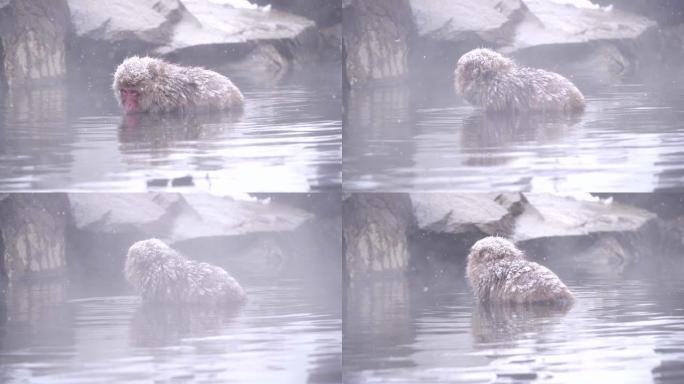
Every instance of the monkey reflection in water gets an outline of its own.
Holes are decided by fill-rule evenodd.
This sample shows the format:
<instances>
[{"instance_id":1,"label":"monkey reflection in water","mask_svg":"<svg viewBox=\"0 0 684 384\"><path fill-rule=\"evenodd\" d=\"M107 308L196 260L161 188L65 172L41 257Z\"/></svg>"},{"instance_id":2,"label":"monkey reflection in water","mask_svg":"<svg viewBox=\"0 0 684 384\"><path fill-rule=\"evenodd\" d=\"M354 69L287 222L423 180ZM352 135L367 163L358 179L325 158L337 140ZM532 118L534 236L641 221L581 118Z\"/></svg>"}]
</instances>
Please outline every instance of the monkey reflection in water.
<instances>
[{"instance_id":1,"label":"monkey reflection in water","mask_svg":"<svg viewBox=\"0 0 684 384\"><path fill-rule=\"evenodd\" d=\"M495 305L491 304L479 304L475 306L472 316L471 330L476 343L495 343L515 341L526 337L531 334L538 334L549 335L553 334L553 328L558 325L571 307L553 304L548 305L500 303Z\"/></svg>"},{"instance_id":2,"label":"monkey reflection in water","mask_svg":"<svg viewBox=\"0 0 684 384\"><path fill-rule=\"evenodd\" d=\"M230 131L241 118L241 113L226 113L217 111L198 114L194 113L140 114L129 114L122 116L118 134L120 143L125 145L124 151L128 147L136 149L135 145L140 143L158 148L166 148L180 141L213 140Z\"/></svg>"},{"instance_id":3,"label":"monkey reflection in water","mask_svg":"<svg viewBox=\"0 0 684 384\"><path fill-rule=\"evenodd\" d=\"M521 145L527 147L529 142L537 147L551 144L562 143L565 139L581 121L580 117L575 115L506 114L502 113L484 113L480 111L475 111L464 120L461 133L463 148L469 154L465 164L472 166L493 166L502 165L518 159L518 157L513 155Z\"/></svg>"},{"instance_id":4,"label":"monkey reflection in water","mask_svg":"<svg viewBox=\"0 0 684 384\"><path fill-rule=\"evenodd\" d=\"M204 306L170 305L163 303L148 303L139 307L133 315L131 326L132 339L137 347L156 347L177 344L179 340L189 335L208 334L219 332L232 322L240 312L240 308L236 306Z\"/></svg>"}]
</instances>

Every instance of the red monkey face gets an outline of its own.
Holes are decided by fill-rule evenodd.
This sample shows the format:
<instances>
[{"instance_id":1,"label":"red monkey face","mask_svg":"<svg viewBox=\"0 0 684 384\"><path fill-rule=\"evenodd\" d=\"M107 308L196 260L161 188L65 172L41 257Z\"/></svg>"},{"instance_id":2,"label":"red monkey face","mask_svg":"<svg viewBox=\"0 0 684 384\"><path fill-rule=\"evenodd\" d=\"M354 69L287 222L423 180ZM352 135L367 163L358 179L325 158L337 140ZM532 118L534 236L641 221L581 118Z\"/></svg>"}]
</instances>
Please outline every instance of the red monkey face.
<instances>
[{"instance_id":1,"label":"red monkey face","mask_svg":"<svg viewBox=\"0 0 684 384\"><path fill-rule=\"evenodd\" d=\"M135 113L139 112L139 92L132 88L123 88L120 90L121 100L123 105L126 113Z\"/></svg>"}]
</instances>

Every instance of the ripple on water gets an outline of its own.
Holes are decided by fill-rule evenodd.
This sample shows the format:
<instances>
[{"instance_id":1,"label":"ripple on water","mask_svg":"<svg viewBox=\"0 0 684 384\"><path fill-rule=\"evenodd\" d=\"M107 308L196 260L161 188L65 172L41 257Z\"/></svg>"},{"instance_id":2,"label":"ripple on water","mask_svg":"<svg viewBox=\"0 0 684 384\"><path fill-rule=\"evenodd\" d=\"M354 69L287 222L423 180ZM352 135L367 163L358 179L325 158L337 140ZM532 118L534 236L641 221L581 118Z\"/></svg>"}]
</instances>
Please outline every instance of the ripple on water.
<instances>
[{"instance_id":1,"label":"ripple on water","mask_svg":"<svg viewBox=\"0 0 684 384\"><path fill-rule=\"evenodd\" d=\"M571 118L562 117L488 116L469 106L456 95L450 84L442 84L432 87L405 86L356 91L350 96L345 139L344 187L353 190L452 190L480 192L495 190L524 190L540 192L564 192L592 190L642 192L681 187L684 183L684 136L680 122L684 106L684 94L681 79L663 84L639 83L586 87L587 109L582 116Z\"/></svg>"},{"instance_id":2,"label":"ripple on water","mask_svg":"<svg viewBox=\"0 0 684 384\"><path fill-rule=\"evenodd\" d=\"M75 87L76 93L86 93L92 97L66 102L66 94L74 89L56 89L46 95L46 102L19 101L0 107L0 189L7 190L104 190L110 192L148 190L150 180L169 180L190 175L195 182L181 190L200 190L218 193L228 191L272 191L287 192L331 189L341 184L342 129L339 100L339 84L331 81L316 82L292 78L277 84L262 84L247 80L241 80L248 101L243 114L207 114L180 118L168 116L161 118L145 115L122 117L116 109L107 80L86 92Z\"/></svg>"},{"instance_id":3,"label":"ripple on water","mask_svg":"<svg viewBox=\"0 0 684 384\"><path fill-rule=\"evenodd\" d=\"M338 304L315 301L299 280L290 279L285 281L274 281L268 286L250 285L250 301L244 307L230 309L173 307L167 306L142 306L139 298L130 296L92 297L71 300L63 305L38 305L34 312L38 314L33 324L11 320L0 329L0 381L11 383L66 383L203 382L209 383L330 382L325 379L339 377L341 348L341 317ZM55 316L65 305L69 316ZM17 340L12 337L26 327L30 332L22 332Z\"/></svg>"},{"instance_id":4,"label":"ripple on water","mask_svg":"<svg viewBox=\"0 0 684 384\"><path fill-rule=\"evenodd\" d=\"M665 288L656 281L638 280L604 281L583 276L581 282L563 277L577 296L577 304L568 311L501 307L485 308L474 306L467 287L459 285L431 289L420 294L406 294L409 305L404 306L392 295L393 305L366 307L349 305L359 300L369 303L387 302L389 298L383 296L388 290L377 289L364 293L372 297L356 297L354 291L350 292L345 328L345 374L352 382L432 383L440 381L466 383L498 382L599 383L613 382L628 383L653 382L680 383L683 365L675 362L684 361L684 313L676 313L672 310L684 301L684 284L678 283Z\"/></svg>"}]
</instances>

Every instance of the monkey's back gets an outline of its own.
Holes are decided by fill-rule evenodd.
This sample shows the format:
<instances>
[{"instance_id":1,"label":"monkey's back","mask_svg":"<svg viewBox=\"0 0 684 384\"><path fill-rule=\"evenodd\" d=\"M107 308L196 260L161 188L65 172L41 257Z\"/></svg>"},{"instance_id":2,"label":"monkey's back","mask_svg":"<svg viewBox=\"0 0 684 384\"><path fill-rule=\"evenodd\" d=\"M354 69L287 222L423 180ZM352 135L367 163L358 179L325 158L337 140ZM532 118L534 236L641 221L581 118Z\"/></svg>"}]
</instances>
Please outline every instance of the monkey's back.
<instances>
[{"instance_id":1,"label":"monkey's back","mask_svg":"<svg viewBox=\"0 0 684 384\"><path fill-rule=\"evenodd\" d=\"M486 109L490 111L510 111L567 112L581 112L584 108L584 97L575 85L564 77L556 73L538 69L514 66L510 71L497 74L483 85L484 89L479 92L479 103Z\"/></svg>"},{"instance_id":2,"label":"monkey's back","mask_svg":"<svg viewBox=\"0 0 684 384\"><path fill-rule=\"evenodd\" d=\"M195 91L189 92L191 102L196 108L212 110L237 109L242 107L244 102L244 97L239 89L233 83L230 79L216 72L198 67L189 67L184 69L188 80L188 86Z\"/></svg>"},{"instance_id":3,"label":"monkey's back","mask_svg":"<svg viewBox=\"0 0 684 384\"><path fill-rule=\"evenodd\" d=\"M469 103L479 106L491 112L581 112L585 107L584 97L577 87L567 79L559 74L539 69L518 66L515 62L494 51L482 48L473 50L464 54L459 60L454 74L455 88Z\"/></svg>"},{"instance_id":4,"label":"monkey's back","mask_svg":"<svg viewBox=\"0 0 684 384\"><path fill-rule=\"evenodd\" d=\"M136 242L129 250L125 265L125 272L126 278L142 297L144 301L168 303L198 303L211 304L241 302L246 299L246 294L238 282L227 272L222 268L205 263L188 259L163 243L155 239Z\"/></svg>"},{"instance_id":5,"label":"monkey's back","mask_svg":"<svg viewBox=\"0 0 684 384\"><path fill-rule=\"evenodd\" d=\"M557 275L547 268L537 263L522 258L506 259L491 263L468 267L468 277L478 299L483 302L533 303L548 302L564 303L568 304L574 302L574 296Z\"/></svg>"},{"instance_id":6,"label":"monkey's back","mask_svg":"<svg viewBox=\"0 0 684 384\"><path fill-rule=\"evenodd\" d=\"M154 113L174 112L178 111L182 112L202 110L238 110L242 108L244 102L244 98L240 90L227 77L213 71L198 67L186 67L170 63L157 59L156 63L149 68L154 75L147 89L143 90L150 98L145 100L144 110Z\"/></svg>"}]
</instances>

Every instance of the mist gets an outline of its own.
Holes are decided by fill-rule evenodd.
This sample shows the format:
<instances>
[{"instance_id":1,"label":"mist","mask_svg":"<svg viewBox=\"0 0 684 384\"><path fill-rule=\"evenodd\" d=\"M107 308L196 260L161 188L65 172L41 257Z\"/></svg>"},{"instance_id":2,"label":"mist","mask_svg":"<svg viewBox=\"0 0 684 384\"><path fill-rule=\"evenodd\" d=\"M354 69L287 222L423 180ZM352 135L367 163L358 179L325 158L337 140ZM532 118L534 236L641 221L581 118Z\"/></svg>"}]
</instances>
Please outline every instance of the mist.
<instances>
[{"instance_id":1,"label":"mist","mask_svg":"<svg viewBox=\"0 0 684 384\"><path fill-rule=\"evenodd\" d=\"M603 382L605 375L618 375L620 382L676 382L681 374L680 356L683 289L679 277L684 270L684 253L679 222L682 212L681 194L587 194L577 197L529 193L476 194L466 193L358 193L349 195L344 202L345 277L346 285L344 335L343 344L345 372L350 382L376 380L406 382L478 382L490 380L532 381L547 378L562 381ZM552 270L574 295L573 306L551 303L479 302L465 270L474 243L488 236L510 239L524 254L526 259ZM497 278L515 278L491 266L491 293L505 289L505 280L497 283ZM523 296L526 285L510 292L512 299ZM620 374L613 372L619 364Z\"/></svg>"},{"instance_id":2,"label":"mist","mask_svg":"<svg viewBox=\"0 0 684 384\"><path fill-rule=\"evenodd\" d=\"M239 382L282 380L290 382L335 382L341 374L341 247L339 233L341 218L339 209L329 208L339 195L272 194L241 200L204 195L146 194L11 194L0 201L0 231L3 241L2 334L0 338L3 359L2 380L18 380L27 369L40 379L57 382L78 382L135 380L153 377L157 380L204 380ZM157 237L192 262L204 262L225 269L246 290L246 304L202 305L180 302L147 302L123 276L127 251L134 241ZM219 358L222 364L206 364L207 358ZM254 356L246 362L244 355Z\"/></svg>"}]
</instances>

